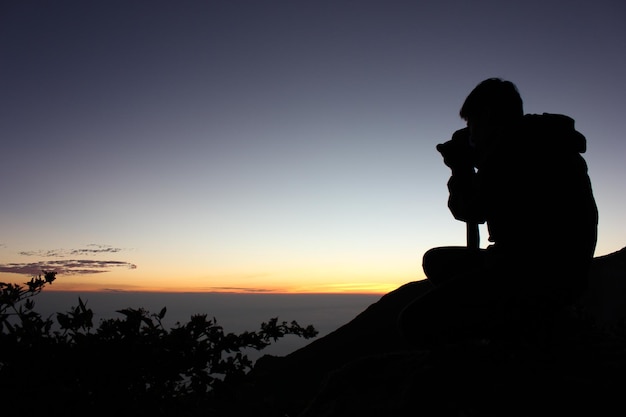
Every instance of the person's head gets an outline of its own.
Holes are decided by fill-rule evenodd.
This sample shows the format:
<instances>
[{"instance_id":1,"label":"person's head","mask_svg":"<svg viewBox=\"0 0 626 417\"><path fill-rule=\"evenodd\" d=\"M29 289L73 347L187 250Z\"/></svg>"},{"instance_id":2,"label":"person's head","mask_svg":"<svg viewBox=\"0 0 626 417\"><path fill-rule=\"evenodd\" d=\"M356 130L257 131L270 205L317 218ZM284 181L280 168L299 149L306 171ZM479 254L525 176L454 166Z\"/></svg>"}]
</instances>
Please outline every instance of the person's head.
<instances>
[{"instance_id":1,"label":"person's head","mask_svg":"<svg viewBox=\"0 0 626 417\"><path fill-rule=\"evenodd\" d=\"M512 82L503 80L499 78L489 78L478 84L467 97L460 110L460 115L467 123L473 140L479 145L491 140L498 132L522 118L524 114L522 99L517 88Z\"/></svg>"}]
</instances>

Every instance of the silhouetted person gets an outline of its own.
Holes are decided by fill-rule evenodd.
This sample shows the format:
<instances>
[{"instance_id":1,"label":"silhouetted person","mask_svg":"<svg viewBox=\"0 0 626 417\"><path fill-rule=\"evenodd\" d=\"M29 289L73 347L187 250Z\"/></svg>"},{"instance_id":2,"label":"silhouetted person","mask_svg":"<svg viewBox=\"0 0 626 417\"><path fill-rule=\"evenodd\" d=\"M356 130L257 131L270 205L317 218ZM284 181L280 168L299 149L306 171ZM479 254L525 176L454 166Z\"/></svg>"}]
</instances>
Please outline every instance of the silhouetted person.
<instances>
[{"instance_id":1,"label":"silhouetted person","mask_svg":"<svg viewBox=\"0 0 626 417\"><path fill-rule=\"evenodd\" d=\"M596 243L598 215L586 164L581 155L586 149L586 138L574 128L574 120L566 116L554 114L524 115L522 100L515 85L508 81L492 78L480 83L467 97L459 113L468 126L454 133L450 141L436 146L452 173L448 182L449 196L448 206L456 219L467 223L487 224L490 246L485 249L466 247L446 247L430 249L423 257L424 272L434 288L410 303L401 313L399 323L402 334L414 344L426 346L468 338L492 338L535 335L538 328L547 327L553 313L576 301L584 290Z\"/></svg>"}]
</instances>

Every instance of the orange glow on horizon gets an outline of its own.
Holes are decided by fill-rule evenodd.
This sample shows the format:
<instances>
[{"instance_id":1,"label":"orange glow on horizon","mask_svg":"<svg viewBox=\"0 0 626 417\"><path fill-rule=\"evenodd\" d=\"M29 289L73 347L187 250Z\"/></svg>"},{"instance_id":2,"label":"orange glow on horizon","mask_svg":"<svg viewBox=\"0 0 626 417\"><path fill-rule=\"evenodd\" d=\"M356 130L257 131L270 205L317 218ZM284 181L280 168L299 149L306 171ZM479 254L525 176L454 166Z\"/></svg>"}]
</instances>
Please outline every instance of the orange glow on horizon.
<instances>
[{"instance_id":1,"label":"orange glow on horizon","mask_svg":"<svg viewBox=\"0 0 626 417\"><path fill-rule=\"evenodd\" d=\"M46 285L44 291L60 292L123 293L145 292L162 293L219 293L264 294L360 294L383 295L393 291L408 282L424 279L424 276L415 276L408 270L392 271L388 269L383 271L364 271L339 270L303 271L280 271L279 273L253 274L246 271L227 274L223 273L210 276L195 276L191 274L171 273L163 272L159 274L149 271L138 276L137 270L124 273L83 275L59 274L51 285ZM19 279L17 275L8 281L25 286L28 279L23 276ZM188 278L178 279L172 277L182 275Z\"/></svg>"},{"instance_id":2,"label":"orange glow on horizon","mask_svg":"<svg viewBox=\"0 0 626 417\"><path fill-rule=\"evenodd\" d=\"M133 285L104 285L96 283L59 283L55 281L53 284L46 286L44 291L59 292L63 291L70 292L152 292L175 293L230 293L253 294L360 294L384 295L396 289L400 286L388 283L370 283L372 282L358 283L314 284L310 285L302 284L290 287L284 287L266 288L261 290L252 288L241 288L227 287L217 288L179 287L164 287Z\"/></svg>"}]
</instances>

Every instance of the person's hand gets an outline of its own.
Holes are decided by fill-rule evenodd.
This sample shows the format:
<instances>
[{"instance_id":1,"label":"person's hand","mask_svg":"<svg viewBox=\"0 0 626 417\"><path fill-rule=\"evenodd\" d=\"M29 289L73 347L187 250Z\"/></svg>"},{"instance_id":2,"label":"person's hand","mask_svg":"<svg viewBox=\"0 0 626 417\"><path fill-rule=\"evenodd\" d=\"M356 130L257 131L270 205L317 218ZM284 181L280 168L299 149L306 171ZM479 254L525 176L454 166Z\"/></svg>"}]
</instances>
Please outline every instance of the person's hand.
<instances>
[{"instance_id":1,"label":"person's hand","mask_svg":"<svg viewBox=\"0 0 626 417\"><path fill-rule=\"evenodd\" d=\"M442 154L445 165L451 168L453 172L463 172L472 170L473 173L474 160L473 153L474 151L470 144L469 128L463 128L455 132L450 140L442 144L437 144L436 149Z\"/></svg>"}]
</instances>

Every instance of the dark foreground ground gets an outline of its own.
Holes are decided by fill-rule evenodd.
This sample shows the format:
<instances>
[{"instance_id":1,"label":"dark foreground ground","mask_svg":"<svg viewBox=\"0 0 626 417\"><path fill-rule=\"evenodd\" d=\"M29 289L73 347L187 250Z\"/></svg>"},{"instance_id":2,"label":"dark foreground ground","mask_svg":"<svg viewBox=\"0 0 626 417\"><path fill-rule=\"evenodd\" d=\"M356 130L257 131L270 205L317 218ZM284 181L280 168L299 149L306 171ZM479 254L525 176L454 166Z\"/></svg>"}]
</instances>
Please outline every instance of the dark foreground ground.
<instances>
[{"instance_id":1,"label":"dark foreground ground","mask_svg":"<svg viewBox=\"0 0 626 417\"><path fill-rule=\"evenodd\" d=\"M626 388L626 336L624 321L626 314L626 248L612 254L594 259L590 288L583 300L548 324L549 334L537 339L517 338L506 340L468 341L433 351L407 349L395 331L395 321L400 307L423 290L424 281L409 283L388 294L336 331L284 357L263 356L257 363L242 391L242 415L249 411L245 404L253 405L257 415L302 417L369 416L594 416L626 415L626 404L622 401ZM238 413L232 402L231 413Z\"/></svg>"}]
</instances>

